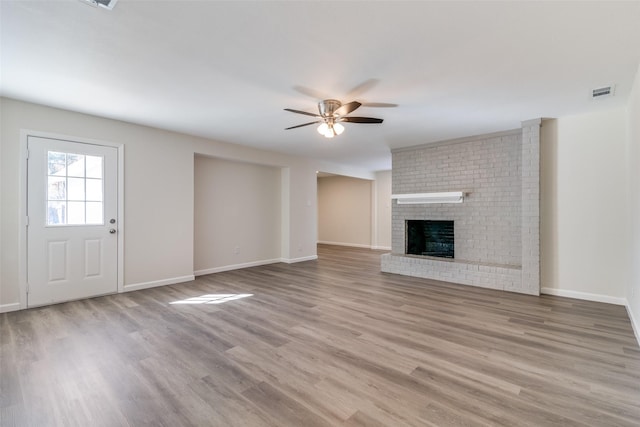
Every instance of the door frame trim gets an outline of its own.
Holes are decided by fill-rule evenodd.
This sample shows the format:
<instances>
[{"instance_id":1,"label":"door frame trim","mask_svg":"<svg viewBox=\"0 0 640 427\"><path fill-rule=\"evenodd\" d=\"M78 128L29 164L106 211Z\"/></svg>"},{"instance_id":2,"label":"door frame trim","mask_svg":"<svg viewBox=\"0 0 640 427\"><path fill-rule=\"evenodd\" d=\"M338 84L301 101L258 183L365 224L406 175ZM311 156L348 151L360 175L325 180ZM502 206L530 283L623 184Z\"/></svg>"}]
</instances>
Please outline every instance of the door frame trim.
<instances>
[{"instance_id":1,"label":"door frame trim","mask_svg":"<svg viewBox=\"0 0 640 427\"><path fill-rule=\"evenodd\" d=\"M124 234L125 229L124 216L124 144L107 141L27 129L20 129L19 199L19 228L18 251L19 291L19 301L20 309L27 309L28 274L27 269L27 219L28 164L27 153L28 137L36 137L103 146L117 148L117 176L118 180L117 189L118 234L117 275L117 293L124 292Z\"/></svg>"}]
</instances>

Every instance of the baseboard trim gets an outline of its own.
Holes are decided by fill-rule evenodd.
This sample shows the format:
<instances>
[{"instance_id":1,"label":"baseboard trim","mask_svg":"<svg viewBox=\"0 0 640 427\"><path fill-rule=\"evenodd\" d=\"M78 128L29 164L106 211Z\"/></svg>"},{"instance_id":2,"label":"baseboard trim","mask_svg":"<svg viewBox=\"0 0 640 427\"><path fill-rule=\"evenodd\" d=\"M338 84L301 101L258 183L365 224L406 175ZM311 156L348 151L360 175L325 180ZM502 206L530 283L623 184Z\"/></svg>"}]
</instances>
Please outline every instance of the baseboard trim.
<instances>
[{"instance_id":1,"label":"baseboard trim","mask_svg":"<svg viewBox=\"0 0 640 427\"><path fill-rule=\"evenodd\" d=\"M194 271L194 275L198 276L240 269L258 266L276 263L281 262L281 259L277 259L261 260L257 261L235 264L224 266L205 269Z\"/></svg>"},{"instance_id":2,"label":"baseboard trim","mask_svg":"<svg viewBox=\"0 0 640 427\"><path fill-rule=\"evenodd\" d=\"M332 245L339 246L352 247L361 248L372 249L371 245L358 244L352 243L337 242L327 241L320 241L316 242L319 244Z\"/></svg>"},{"instance_id":3,"label":"baseboard trim","mask_svg":"<svg viewBox=\"0 0 640 427\"><path fill-rule=\"evenodd\" d=\"M176 284L191 281L195 279L194 275L187 275L178 277L160 280L139 283L127 285L124 286L123 292L126 292L139 290L161 286Z\"/></svg>"},{"instance_id":4,"label":"baseboard trim","mask_svg":"<svg viewBox=\"0 0 640 427\"><path fill-rule=\"evenodd\" d=\"M279 260L284 263L290 264L307 261L315 260L319 259L317 255L314 255L310 256L290 259L282 258Z\"/></svg>"},{"instance_id":5,"label":"baseboard trim","mask_svg":"<svg viewBox=\"0 0 640 427\"><path fill-rule=\"evenodd\" d=\"M339 242L325 241L319 241L316 243L321 244L348 247L363 248L367 249L378 250L386 250L390 251L393 249L389 246L380 246L360 244L350 243Z\"/></svg>"},{"instance_id":6,"label":"baseboard trim","mask_svg":"<svg viewBox=\"0 0 640 427\"><path fill-rule=\"evenodd\" d=\"M21 309L20 303L13 303L9 304L4 304L0 305L0 313L3 313L16 311Z\"/></svg>"},{"instance_id":7,"label":"baseboard trim","mask_svg":"<svg viewBox=\"0 0 640 427\"><path fill-rule=\"evenodd\" d=\"M632 311L629 303L627 299L626 301L626 308L629 318L630 319L633 331L639 346L640 346L640 323L638 323L638 319L635 318Z\"/></svg>"},{"instance_id":8,"label":"baseboard trim","mask_svg":"<svg viewBox=\"0 0 640 427\"><path fill-rule=\"evenodd\" d=\"M591 301L598 302L606 303L625 306L627 305L625 298L621 298L598 294L567 290L552 288L546 288L542 287L541 290L541 294L545 294Z\"/></svg>"}]
</instances>

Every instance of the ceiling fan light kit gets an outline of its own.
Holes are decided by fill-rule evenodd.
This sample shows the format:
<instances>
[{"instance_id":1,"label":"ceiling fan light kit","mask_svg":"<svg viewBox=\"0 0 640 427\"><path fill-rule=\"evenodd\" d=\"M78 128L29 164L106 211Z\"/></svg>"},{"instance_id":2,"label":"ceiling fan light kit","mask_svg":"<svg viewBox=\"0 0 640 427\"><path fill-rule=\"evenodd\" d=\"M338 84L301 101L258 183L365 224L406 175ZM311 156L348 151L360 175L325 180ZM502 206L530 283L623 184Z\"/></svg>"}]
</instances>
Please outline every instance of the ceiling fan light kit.
<instances>
[{"instance_id":1,"label":"ceiling fan light kit","mask_svg":"<svg viewBox=\"0 0 640 427\"><path fill-rule=\"evenodd\" d=\"M333 138L333 137L341 134L344 130L344 126L339 123L333 123L333 124L325 122L320 125L317 129L318 133L328 138Z\"/></svg>"},{"instance_id":2,"label":"ceiling fan light kit","mask_svg":"<svg viewBox=\"0 0 640 427\"><path fill-rule=\"evenodd\" d=\"M311 113L303 111L285 108L285 111L306 115L318 118L319 120L290 127L284 130L288 130L309 125L320 123L317 129L318 133L328 138L332 138L343 133L345 127L338 122L365 123L382 123L383 119L364 117L351 117L347 115L359 108L362 104L356 101L343 104L339 101L334 99L329 99L318 102L318 108L319 114Z\"/></svg>"}]
</instances>

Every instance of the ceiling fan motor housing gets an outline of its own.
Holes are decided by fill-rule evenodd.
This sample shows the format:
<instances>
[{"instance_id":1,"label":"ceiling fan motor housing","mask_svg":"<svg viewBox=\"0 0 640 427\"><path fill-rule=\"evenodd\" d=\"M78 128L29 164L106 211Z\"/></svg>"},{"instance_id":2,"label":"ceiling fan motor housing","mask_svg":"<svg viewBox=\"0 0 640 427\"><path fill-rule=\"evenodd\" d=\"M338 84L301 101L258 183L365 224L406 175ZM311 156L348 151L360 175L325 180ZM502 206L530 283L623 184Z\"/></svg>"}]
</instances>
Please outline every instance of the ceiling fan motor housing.
<instances>
[{"instance_id":1,"label":"ceiling fan motor housing","mask_svg":"<svg viewBox=\"0 0 640 427\"><path fill-rule=\"evenodd\" d=\"M334 113L342 104L340 101L333 99L329 99L327 100L323 100L318 103L318 109L321 116L326 117L331 117Z\"/></svg>"}]
</instances>

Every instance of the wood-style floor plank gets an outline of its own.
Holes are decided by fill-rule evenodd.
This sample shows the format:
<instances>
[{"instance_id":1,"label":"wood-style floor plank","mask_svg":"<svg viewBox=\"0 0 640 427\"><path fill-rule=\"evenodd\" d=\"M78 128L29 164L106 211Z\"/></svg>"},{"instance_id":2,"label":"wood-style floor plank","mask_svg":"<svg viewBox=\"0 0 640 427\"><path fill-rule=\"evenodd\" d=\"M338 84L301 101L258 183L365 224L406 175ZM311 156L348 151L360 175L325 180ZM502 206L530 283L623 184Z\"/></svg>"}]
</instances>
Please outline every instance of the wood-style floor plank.
<instances>
[{"instance_id":1,"label":"wood-style floor plank","mask_svg":"<svg viewBox=\"0 0 640 427\"><path fill-rule=\"evenodd\" d=\"M640 426L640 351L624 307L550 296L534 297L383 273L379 272L379 251L319 245L319 260L289 265L275 264L199 277L193 282L79 301L0 315L0 424L4 426L306 426ZM195 296L248 293L252 295L218 304L174 304Z\"/></svg>"}]
</instances>

